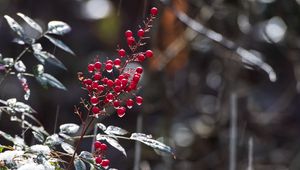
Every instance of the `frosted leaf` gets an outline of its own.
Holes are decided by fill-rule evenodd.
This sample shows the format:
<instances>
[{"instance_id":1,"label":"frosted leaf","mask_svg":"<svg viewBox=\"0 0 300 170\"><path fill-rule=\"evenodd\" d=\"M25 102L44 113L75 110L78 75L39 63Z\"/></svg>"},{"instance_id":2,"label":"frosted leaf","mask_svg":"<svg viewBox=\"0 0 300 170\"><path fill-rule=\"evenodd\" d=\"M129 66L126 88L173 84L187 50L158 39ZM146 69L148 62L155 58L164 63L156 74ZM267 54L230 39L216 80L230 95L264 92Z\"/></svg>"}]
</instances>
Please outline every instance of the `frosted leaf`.
<instances>
[{"instance_id":1,"label":"frosted leaf","mask_svg":"<svg viewBox=\"0 0 300 170\"><path fill-rule=\"evenodd\" d=\"M60 133L70 134L74 134L77 133L80 127L79 125L72 123L68 123L66 124L60 125Z\"/></svg>"},{"instance_id":2,"label":"frosted leaf","mask_svg":"<svg viewBox=\"0 0 300 170\"><path fill-rule=\"evenodd\" d=\"M40 33L44 32L43 31L40 25L34 21L34 20L27 16L21 13L17 13L17 15L21 17L29 26L36 30Z\"/></svg>"},{"instance_id":3,"label":"frosted leaf","mask_svg":"<svg viewBox=\"0 0 300 170\"><path fill-rule=\"evenodd\" d=\"M79 157L89 161L93 161L94 159L94 157L92 153L86 151L82 151L79 155Z\"/></svg>"},{"instance_id":4,"label":"frosted leaf","mask_svg":"<svg viewBox=\"0 0 300 170\"><path fill-rule=\"evenodd\" d=\"M97 123L98 128L102 130L103 131L107 130L106 129L106 126L105 125L101 123Z\"/></svg>"},{"instance_id":5,"label":"frosted leaf","mask_svg":"<svg viewBox=\"0 0 300 170\"><path fill-rule=\"evenodd\" d=\"M61 147L62 147L64 151L70 154L73 154L75 151L74 147L71 145L67 143L63 142L62 144L61 142Z\"/></svg>"},{"instance_id":6,"label":"frosted leaf","mask_svg":"<svg viewBox=\"0 0 300 170\"><path fill-rule=\"evenodd\" d=\"M74 163L75 170L86 170L87 169L85 164L82 160L78 159L76 159L75 158Z\"/></svg>"},{"instance_id":7,"label":"frosted leaf","mask_svg":"<svg viewBox=\"0 0 300 170\"><path fill-rule=\"evenodd\" d=\"M36 78L39 83L44 86L47 86L47 84L51 85L53 87L64 90L67 90L65 86L54 77L51 75L47 73L43 73L43 74L37 76Z\"/></svg>"},{"instance_id":8,"label":"frosted leaf","mask_svg":"<svg viewBox=\"0 0 300 170\"><path fill-rule=\"evenodd\" d=\"M26 71L26 67L22 61L20 60L21 61L17 61L14 65L15 69L19 72L25 72Z\"/></svg>"},{"instance_id":9,"label":"frosted leaf","mask_svg":"<svg viewBox=\"0 0 300 170\"><path fill-rule=\"evenodd\" d=\"M43 134L40 133L35 131L32 131L32 133L35 139L42 143L43 141L44 143L44 138Z\"/></svg>"},{"instance_id":10,"label":"frosted leaf","mask_svg":"<svg viewBox=\"0 0 300 170\"><path fill-rule=\"evenodd\" d=\"M6 67L10 67L13 66L14 62L14 59L12 58L3 58L3 60L2 60L4 64Z\"/></svg>"},{"instance_id":11,"label":"frosted leaf","mask_svg":"<svg viewBox=\"0 0 300 170\"><path fill-rule=\"evenodd\" d=\"M45 62L46 61L51 64L59 67L65 70L66 70L66 68L64 64L58 59L55 56L48 52L44 51L34 51L34 55L43 65Z\"/></svg>"},{"instance_id":12,"label":"frosted leaf","mask_svg":"<svg viewBox=\"0 0 300 170\"><path fill-rule=\"evenodd\" d=\"M71 31L71 27L66 23L61 21L50 21L48 24L48 31L46 32L53 34L62 35Z\"/></svg>"},{"instance_id":13,"label":"frosted leaf","mask_svg":"<svg viewBox=\"0 0 300 170\"><path fill-rule=\"evenodd\" d=\"M59 134L54 134L46 138L45 144L52 146L60 144L63 142L62 139L57 135Z\"/></svg>"},{"instance_id":14,"label":"frosted leaf","mask_svg":"<svg viewBox=\"0 0 300 170\"><path fill-rule=\"evenodd\" d=\"M0 160L2 161L6 161L6 163L12 163L14 162L14 158L21 156L24 154L24 151L19 151L15 150L11 151L10 150L0 153Z\"/></svg>"},{"instance_id":15,"label":"frosted leaf","mask_svg":"<svg viewBox=\"0 0 300 170\"><path fill-rule=\"evenodd\" d=\"M173 154L173 152L171 148L171 147L168 146L156 140L152 139L152 137L148 135L141 133L132 133L131 137L129 138L131 139L142 142L143 143L153 148L153 149L157 149L161 151Z\"/></svg>"},{"instance_id":16,"label":"frosted leaf","mask_svg":"<svg viewBox=\"0 0 300 170\"><path fill-rule=\"evenodd\" d=\"M30 147L30 151L43 154L44 155L49 155L51 151L49 147L45 145L34 145Z\"/></svg>"},{"instance_id":17,"label":"frosted leaf","mask_svg":"<svg viewBox=\"0 0 300 170\"><path fill-rule=\"evenodd\" d=\"M24 31L22 27L21 27L19 23L17 23L14 19L7 15L4 16L4 17L8 23L11 29L15 32L21 37L24 37Z\"/></svg>"},{"instance_id":18,"label":"frosted leaf","mask_svg":"<svg viewBox=\"0 0 300 170\"><path fill-rule=\"evenodd\" d=\"M126 156L127 156L125 149L119 144L119 142L111 137L100 135L102 134L97 134L96 139L97 140L103 140L107 141L110 145L114 147L121 152Z\"/></svg>"},{"instance_id":19,"label":"frosted leaf","mask_svg":"<svg viewBox=\"0 0 300 170\"><path fill-rule=\"evenodd\" d=\"M72 140L74 139L70 136L63 133L59 133L59 136L66 140Z\"/></svg>"},{"instance_id":20,"label":"frosted leaf","mask_svg":"<svg viewBox=\"0 0 300 170\"><path fill-rule=\"evenodd\" d=\"M74 55L74 52L65 44L60 40L57 39L47 35L44 36L51 42L58 47L71 54Z\"/></svg>"},{"instance_id":21,"label":"frosted leaf","mask_svg":"<svg viewBox=\"0 0 300 170\"><path fill-rule=\"evenodd\" d=\"M106 134L119 135L124 135L128 133L127 131L119 127L113 126L108 126L106 130L104 131Z\"/></svg>"}]
</instances>

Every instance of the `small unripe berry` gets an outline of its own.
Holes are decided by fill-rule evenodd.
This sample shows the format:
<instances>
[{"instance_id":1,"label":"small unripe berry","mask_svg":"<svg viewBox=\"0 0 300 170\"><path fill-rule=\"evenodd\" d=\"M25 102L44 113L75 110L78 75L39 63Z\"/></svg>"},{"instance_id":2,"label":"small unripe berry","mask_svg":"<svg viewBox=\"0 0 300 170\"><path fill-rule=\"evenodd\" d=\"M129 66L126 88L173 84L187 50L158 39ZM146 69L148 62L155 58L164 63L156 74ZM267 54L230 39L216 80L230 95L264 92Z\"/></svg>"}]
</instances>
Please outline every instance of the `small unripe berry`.
<instances>
[{"instance_id":1,"label":"small unripe berry","mask_svg":"<svg viewBox=\"0 0 300 170\"><path fill-rule=\"evenodd\" d=\"M104 159L103 161L102 159L101 166L105 167L109 166L110 162L108 159Z\"/></svg>"},{"instance_id":2,"label":"small unripe berry","mask_svg":"<svg viewBox=\"0 0 300 170\"><path fill-rule=\"evenodd\" d=\"M106 68L106 71L110 73L111 71L112 73L113 67L112 63L106 63L105 70Z\"/></svg>"},{"instance_id":3,"label":"small unripe berry","mask_svg":"<svg viewBox=\"0 0 300 170\"><path fill-rule=\"evenodd\" d=\"M118 52L120 57L122 58L123 57L126 55L126 51L124 49L120 49Z\"/></svg>"},{"instance_id":4,"label":"small unripe berry","mask_svg":"<svg viewBox=\"0 0 300 170\"><path fill-rule=\"evenodd\" d=\"M147 50L145 54L148 58L150 58L154 55L153 54L152 50Z\"/></svg>"},{"instance_id":5,"label":"small unripe berry","mask_svg":"<svg viewBox=\"0 0 300 170\"><path fill-rule=\"evenodd\" d=\"M128 99L126 103L127 108L131 109L133 107L134 103L135 102L131 99Z\"/></svg>"},{"instance_id":6,"label":"small unripe berry","mask_svg":"<svg viewBox=\"0 0 300 170\"><path fill-rule=\"evenodd\" d=\"M139 29L137 34L139 37L143 37L145 32L143 29Z\"/></svg>"},{"instance_id":7,"label":"small unripe berry","mask_svg":"<svg viewBox=\"0 0 300 170\"><path fill-rule=\"evenodd\" d=\"M119 117L123 117L125 114L126 108L124 107L120 107L117 109L117 113Z\"/></svg>"},{"instance_id":8,"label":"small unripe berry","mask_svg":"<svg viewBox=\"0 0 300 170\"><path fill-rule=\"evenodd\" d=\"M102 143L100 147L101 150L103 151L107 150L107 145L103 143Z\"/></svg>"},{"instance_id":9,"label":"small unripe berry","mask_svg":"<svg viewBox=\"0 0 300 170\"><path fill-rule=\"evenodd\" d=\"M103 161L101 157L99 156L100 157L96 157L95 160L96 164L102 164L102 160Z\"/></svg>"},{"instance_id":10,"label":"small unripe berry","mask_svg":"<svg viewBox=\"0 0 300 170\"><path fill-rule=\"evenodd\" d=\"M128 39L128 37L132 37L132 35L133 35L131 30L127 30L125 33L125 35Z\"/></svg>"},{"instance_id":11,"label":"small unripe berry","mask_svg":"<svg viewBox=\"0 0 300 170\"><path fill-rule=\"evenodd\" d=\"M114 64L116 68L119 68L121 64L121 60L118 58L117 57L114 61Z\"/></svg>"},{"instance_id":12,"label":"small unripe berry","mask_svg":"<svg viewBox=\"0 0 300 170\"><path fill-rule=\"evenodd\" d=\"M101 73L95 73L93 77L95 81L96 80L100 80L102 76L101 77Z\"/></svg>"},{"instance_id":13,"label":"small unripe berry","mask_svg":"<svg viewBox=\"0 0 300 170\"><path fill-rule=\"evenodd\" d=\"M99 141L95 141L94 144L94 148L96 149L100 149L102 143Z\"/></svg>"},{"instance_id":14,"label":"small unripe berry","mask_svg":"<svg viewBox=\"0 0 300 170\"><path fill-rule=\"evenodd\" d=\"M94 68L94 64L89 64L88 66L88 70L91 74L93 72L95 67Z\"/></svg>"},{"instance_id":15,"label":"small unripe berry","mask_svg":"<svg viewBox=\"0 0 300 170\"><path fill-rule=\"evenodd\" d=\"M127 39L127 43L130 47L131 46L135 43L135 38L131 36L132 37L128 37Z\"/></svg>"},{"instance_id":16,"label":"small unripe berry","mask_svg":"<svg viewBox=\"0 0 300 170\"><path fill-rule=\"evenodd\" d=\"M136 73L141 74L143 73L143 68L141 67L137 67L136 69Z\"/></svg>"},{"instance_id":17,"label":"small unripe berry","mask_svg":"<svg viewBox=\"0 0 300 170\"><path fill-rule=\"evenodd\" d=\"M99 101L97 97L94 96L90 98L90 100L91 104L95 105L98 104Z\"/></svg>"},{"instance_id":18,"label":"small unripe berry","mask_svg":"<svg viewBox=\"0 0 300 170\"><path fill-rule=\"evenodd\" d=\"M137 105L141 105L143 102L143 98L140 96L138 96L137 95L136 100Z\"/></svg>"},{"instance_id":19,"label":"small unripe berry","mask_svg":"<svg viewBox=\"0 0 300 170\"><path fill-rule=\"evenodd\" d=\"M153 7L150 12L152 16L156 16L158 12L158 9L155 7Z\"/></svg>"},{"instance_id":20,"label":"small unripe berry","mask_svg":"<svg viewBox=\"0 0 300 170\"><path fill-rule=\"evenodd\" d=\"M96 106L95 105L92 109L93 114L99 114L100 112L100 108Z\"/></svg>"},{"instance_id":21,"label":"small unripe berry","mask_svg":"<svg viewBox=\"0 0 300 170\"><path fill-rule=\"evenodd\" d=\"M143 54L139 54L137 58L138 58L138 61L143 62L145 60L145 56Z\"/></svg>"}]
</instances>

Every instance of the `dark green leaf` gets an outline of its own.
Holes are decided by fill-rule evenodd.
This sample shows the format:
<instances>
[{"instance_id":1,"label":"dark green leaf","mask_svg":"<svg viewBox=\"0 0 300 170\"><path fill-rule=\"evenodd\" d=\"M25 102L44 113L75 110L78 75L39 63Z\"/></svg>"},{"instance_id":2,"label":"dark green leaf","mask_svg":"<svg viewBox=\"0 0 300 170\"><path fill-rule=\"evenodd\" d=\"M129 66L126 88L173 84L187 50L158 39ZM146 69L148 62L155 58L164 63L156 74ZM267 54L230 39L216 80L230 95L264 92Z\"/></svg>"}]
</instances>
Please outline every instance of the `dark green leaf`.
<instances>
[{"instance_id":1,"label":"dark green leaf","mask_svg":"<svg viewBox=\"0 0 300 170\"><path fill-rule=\"evenodd\" d=\"M43 31L40 25L35 22L34 20L27 16L21 13L17 13L17 15L21 17L26 23L34 29L41 33L43 32Z\"/></svg>"},{"instance_id":2,"label":"dark green leaf","mask_svg":"<svg viewBox=\"0 0 300 170\"><path fill-rule=\"evenodd\" d=\"M54 77L51 75L47 73L44 73L40 75L35 78L44 86L47 86L48 83L50 86L58 88L58 89L67 90L65 86L59 81Z\"/></svg>"},{"instance_id":3,"label":"dark green leaf","mask_svg":"<svg viewBox=\"0 0 300 170\"><path fill-rule=\"evenodd\" d=\"M75 55L73 51L65 44L60 40L57 39L47 35L45 35L46 38L55 45L67 52L73 55Z\"/></svg>"},{"instance_id":4,"label":"dark green leaf","mask_svg":"<svg viewBox=\"0 0 300 170\"><path fill-rule=\"evenodd\" d=\"M67 70L67 69L62 62L55 57L55 56L48 52L44 51L34 51L34 55L43 65L45 61L49 62L49 63L59 67L65 70Z\"/></svg>"}]
</instances>

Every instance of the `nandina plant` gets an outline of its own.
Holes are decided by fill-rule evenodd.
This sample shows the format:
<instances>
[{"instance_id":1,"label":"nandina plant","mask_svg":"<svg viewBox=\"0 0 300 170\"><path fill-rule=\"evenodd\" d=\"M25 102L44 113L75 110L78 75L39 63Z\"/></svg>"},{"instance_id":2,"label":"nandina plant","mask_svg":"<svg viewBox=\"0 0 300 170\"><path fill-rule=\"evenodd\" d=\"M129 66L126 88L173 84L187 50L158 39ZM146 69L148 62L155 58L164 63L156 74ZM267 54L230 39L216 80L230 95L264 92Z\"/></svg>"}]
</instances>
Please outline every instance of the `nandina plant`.
<instances>
[{"instance_id":1,"label":"nandina plant","mask_svg":"<svg viewBox=\"0 0 300 170\"><path fill-rule=\"evenodd\" d=\"M73 165L78 170L84 170L88 167L98 169L107 169L111 167L109 156L105 151L110 147L116 148L126 156L126 151L119 143L117 139L123 139L141 142L155 149L165 152L173 154L172 149L168 146L156 140L152 139L152 136L141 133L133 133L129 135L127 131L119 127L113 126L107 126L102 123L97 123L97 119L116 113L121 118L126 115L126 111L136 105L139 106L143 103L143 98L136 93L141 87L139 83L143 75L143 69L140 64L144 61L154 56L151 50L140 51L141 47L146 44L147 34L150 30L158 12L157 8L153 7L150 12L150 16L144 20L143 24L138 30L135 37L131 29L125 32L128 49L117 47L118 57L113 60L101 56L97 58L87 66L88 73L78 72L78 78L82 85L82 89L87 92L87 98L82 98L79 106L75 106L75 113L81 121L81 126L70 122L59 126L61 132L50 135L41 124L31 113L36 112L29 106L22 102L17 101L15 98L0 101L4 105L0 107L1 111L10 115L13 121L19 122L24 130L30 129L36 140L34 145L29 145L25 143L24 136L20 137L18 136L14 137L0 130L0 135L13 143L13 146L8 146L0 145L0 169L26 169L30 168L59 169L72 169ZM60 21L55 21L49 22L47 31L43 31L41 28L34 20L23 14L18 14L34 29L40 32L41 36L37 38L28 39L22 28L17 22L7 15L5 17L13 31L17 32L18 38L18 43L26 47L16 59L2 60L4 64L3 68L5 75L18 75L25 92L25 99L29 99L28 92L28 87L25 76L34 77L44 86L48 84L61 89L66 89L59 81L49 74L44 73L43 63L47 61L63 68L63 64L55 57L46 51L42 51L42 45L36 42L41 38L45 37L53 43L64 50L73 54L73 52L61 41L53 38L48 34L54 34L63 35L71 30L69 26L65 23ZM36 73L27 73L25 65L20 59L27 52L32 52L35 57L39 59L42 63L36 66ZM93 148L92 151L79 151L81 143L87 138L94 138ZM95 134L88 135L88 129L96 122ZM75 147L72 145L76 143Z\"/></svg>"}]
</instances>

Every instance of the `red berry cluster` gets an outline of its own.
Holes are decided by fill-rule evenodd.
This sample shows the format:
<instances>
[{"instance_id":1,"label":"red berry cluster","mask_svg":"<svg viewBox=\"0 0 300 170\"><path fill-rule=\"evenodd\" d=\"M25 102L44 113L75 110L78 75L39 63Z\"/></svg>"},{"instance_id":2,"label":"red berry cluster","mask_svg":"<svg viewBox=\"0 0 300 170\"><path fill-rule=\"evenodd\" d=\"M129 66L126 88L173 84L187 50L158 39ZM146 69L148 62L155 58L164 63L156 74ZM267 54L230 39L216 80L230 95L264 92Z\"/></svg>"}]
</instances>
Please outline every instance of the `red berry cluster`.
<instances>
[{"instance_id":1,"label":"red berry cluster","mask_svg":"<svg viewBox=\"0 0 300 170\"><path fill-rule=\"evenodd\" d=\"M104 143L99 142L101 141L95 141L94 144L95 151L94 154L95 162L97 165L101 165L103 167L108 167L110 163L110 160L105 158L104 155L104 154L107 149L107 145Z\"/></svg>"},{"instance_id":2,"label":"red berry cluster","mask_svg":"<svg viewBox=\"0 0 300 170\"><path fill-rule=\"evenodd\" d=\"M127 64L134 62L142 62L146 60L146 58L150 58L153 56L153 52L151 50L147 50L142 52L137 51L138 47L145 45L144 39L146 39L145 34L150 31L152 26L152 22L157 14L157 8L151 8L151 16L144 21L144 26L140 28L137 32L137 42L131 30L127 30L125 33L125 37L127 38L127 43L130 50L127 54L125 49L118 48L119 57L114 60L108 60L104 62L97 60L94 62L89 64L87 68L88 72L92 75L88 78L84 77L82 73L79 73L79 80L83 83L83 88L87 90L89 95L89 102L88 107L94 117L106 113L106 108L111 106L115 108L117 113L119 117L124 117L126 110L126 108L130 109L135 105L133 104L141 105L144 99L140 96L135 96L134 91L138 89L138 84L141 78L143 71L143 67L138 67L133 70L126 70ZM130 98L124 98L124 96L133 96Z\"/></svg>"}]
</instances>

